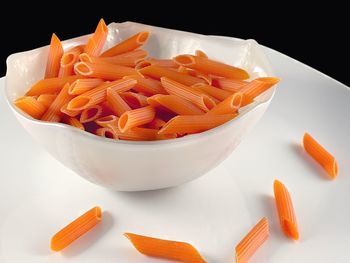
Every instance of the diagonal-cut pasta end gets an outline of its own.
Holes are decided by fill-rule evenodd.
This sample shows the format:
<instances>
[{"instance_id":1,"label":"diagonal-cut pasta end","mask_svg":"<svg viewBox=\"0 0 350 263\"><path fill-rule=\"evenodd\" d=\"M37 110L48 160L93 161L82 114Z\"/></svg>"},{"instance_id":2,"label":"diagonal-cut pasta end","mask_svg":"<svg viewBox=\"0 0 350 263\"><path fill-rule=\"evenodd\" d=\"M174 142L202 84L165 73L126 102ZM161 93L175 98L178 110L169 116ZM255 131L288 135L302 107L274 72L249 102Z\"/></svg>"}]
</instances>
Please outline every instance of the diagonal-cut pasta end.
<instances>
[{"instance_id":1,"label":"diagonal-cut pasta end","mask_svg":"<svg viewBox=\"0 0 350 263\"><path fill-rule=\"evenodd\" d=\"M183 66L189 66L195 64L195 62L194 58L190 55L180 55L178 56L177 56L173 59L175 63L176 63Z\"/></svg>"},{"instance_id":2,"label":"diagonal-cut pasta end","mask_svg":"<svg viewBox=\"0 0 350 263\"><path fill-rule=\"evenodd\" d=\"M151 32L145 31L141 32L140 32L137 37L136 42L141 45L145 43L149 39L150 33Z\"/></svg>"},{"instance_id":3,"label":"diagonal-cut pasta end","mask_svg":"<svg viewBox=\"0 0 350 263\"><path fill-rule=\"evenodd\" d=\"M88 63L83 62L79 62L74 65L74 70L77 74L85 76L88 76L92 74L93 72L91 68L86 64Z\"/></svg>"},{"instance_id":4,"label":"diagonal-cut pasta end","mask_svg":"<svg viewBox=\"0 0 350 263\"><path fill-rule=\"evenodd\" d=\"M79 55L79 58L81 62L88 62L93 63L92 59L87 53L83 53Z\"/></svg>"},{"instance_id":5,"label":"diagonal-cut pasta end","mask_svg":"<svg viewBox=\"0 0 350 263\"><path fill-rule=\"evenodd\" d=\"M99 29L105 33L108 33L108 28L103 18L101 18L98 24L97 29Z\"/></svg>"},{"instance_id":6,"label":"diagonal-cut pasta end","mask_svg":"<svg viewBox=\"0 0 350 263\"><path fill-rule=\"evenodd\" d=\"M242 103L243 95L241 92L237 92L233 94L231 102L232 108L237 109L239 109Z\"/></svg>"},{"instance_id":7,"label":"diagonal-cut pasta end","mask_svg":"<svg viewBox=\"0 0 350 263\"><path fill-rule=\"evenodd\" d=\"M286 235L291 238L295 240L298 240L299 238L299 234L298 229L296 224L294 224L290 221L286 219L284 220L283 221L283 229Z\"/></svg>"},{"instance_id":8,"label":"diagonal-cut pasta end","mask_svg":"<svg viewBox=\"0 0 350 263\"><path fill-rule=\"evenodd\" d=\"M331 179L335 179L337 177L338 171L338 166L337 162L333 157L333 160L329 165L325 167L326 171L331 178Z\"/></svg>"}]
</instances>

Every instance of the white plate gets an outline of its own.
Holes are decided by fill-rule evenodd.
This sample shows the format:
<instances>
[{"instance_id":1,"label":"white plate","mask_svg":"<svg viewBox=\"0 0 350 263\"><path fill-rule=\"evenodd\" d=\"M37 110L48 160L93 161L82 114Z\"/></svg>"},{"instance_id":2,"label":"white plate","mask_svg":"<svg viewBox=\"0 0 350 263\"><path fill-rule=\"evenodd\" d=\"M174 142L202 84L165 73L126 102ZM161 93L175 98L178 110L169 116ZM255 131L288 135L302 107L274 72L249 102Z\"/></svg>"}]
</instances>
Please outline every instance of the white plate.
<instances>
[{"instance_id":1,"label":"white plate","mask_svg":"<svg viewBox=\"0 0 350 263\"><path fill-rule=\"evenodd\" d=\"M255 255L250 262L350 262L350 224L350 160L350 121L350 90L340 83L282 54L265 48L276 74L283 80L267 113L247 138L222 165L201 178L180 187L159 191L132 193L115 193L88 183L62 166L37 145L17 122L4 101L2 92L0 98L0 158L1 162L0 183L0 262L52 263L63 262L166 262L142 256L135 250L122 234L126 231L159 237L190 242L196 247L209 262L234 262L234 247L253 225L263 216L267 216L271 223L271 237ZM49 250L50 237L64 225L95 205L100 205L105 211L103 223L61 253L54 253ZM281 234L273 201L272 184L275 177L284 182L291 192L298 219L301 238L299 242L290 241ZM339 176L335 181L328 180L323 171L308 158L299 145L304 131L310 132L336 156L339 163ZM2 78L0 85L2 91L4 82Z\"/></svg>"}]
</instances>

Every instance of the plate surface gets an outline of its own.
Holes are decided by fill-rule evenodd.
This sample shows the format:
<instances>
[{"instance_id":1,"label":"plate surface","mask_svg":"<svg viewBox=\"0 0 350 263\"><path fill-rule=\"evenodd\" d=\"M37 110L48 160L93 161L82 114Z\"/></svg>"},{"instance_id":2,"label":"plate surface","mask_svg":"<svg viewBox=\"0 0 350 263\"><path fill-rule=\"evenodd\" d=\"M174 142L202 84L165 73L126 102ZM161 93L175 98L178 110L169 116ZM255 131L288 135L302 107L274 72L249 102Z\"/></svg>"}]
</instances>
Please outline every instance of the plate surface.
<instances>
[{"instance_id":1,"label":"plate surface","mask_svg":"<svg viewBox=\"0 0 350 263\"><path fill-rule=\"evenodd\" d=\"M4 101L3 89L4 79L0 81L1 94L0 99L0 158L1 162L0 181L0 262L8 263L17 262L37 263L80 262L167 262L160 260L147 258L136 252L122 234L127 231L164 238L187 241L193 244L209 262L218 263L233 262L235 245L262 216L267 216L271 223L271 237L254 256L251 262L347 262L350 258L350 207L346 204L350 203L350 121L350 89L338 82L282 54L267 48L266 52L277 75L282 81L268 111L260 122L227 160L214 170L199 179L179 187L165 190L134 193L121 193L109 191L87 182L60 164L36 144L19 124ZM61 253L52 253L49 249L50 237L64 225L95 205L100 205L104 211L104 220L101 224ZM300 241L292 242L281 234L274 205L272 186L274 178L280 179L290 190L294 203L301 235ZM324 173L302 150L299 143L305 131L309 132L337 157L339 165L339 176L335 181L328 180Z\"/></svg>"}]
</instances>

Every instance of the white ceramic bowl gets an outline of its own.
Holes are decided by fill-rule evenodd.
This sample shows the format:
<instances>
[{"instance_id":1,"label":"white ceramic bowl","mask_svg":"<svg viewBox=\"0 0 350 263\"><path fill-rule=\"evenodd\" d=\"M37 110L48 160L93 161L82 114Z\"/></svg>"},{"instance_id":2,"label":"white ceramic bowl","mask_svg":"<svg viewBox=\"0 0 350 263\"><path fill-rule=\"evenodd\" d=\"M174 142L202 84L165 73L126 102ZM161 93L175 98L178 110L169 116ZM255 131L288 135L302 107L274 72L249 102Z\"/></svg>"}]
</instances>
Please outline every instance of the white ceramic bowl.
<instances>
[{"instance_id":1,"label":"white ceramic bowl","mask_svg":"<svg viewBox=\"0 0 350 263\"><path fill-rule=\"evenodd\" d=\"M14 106L13 101L24 94L32 84L43 77L48 47L43 47L34 50L11 55L7 60L6 89L5 93L10 106L16 117L27 131L53 156L67 167L89 181L107 188L122 191L133 191L157 189L176 186L194 179L204 174L215 167L227 157L241 141L246 134L261 117L267 108L273 96L274 88L259 97L257 102L244 108L239 117L221 126L206 132L177 139L164 141L144 142L116 141L95 136L64 124L43 122L34 119L20 111ZM201 35L150 26L129 22L123 23L113 23L109 25L109 33L107 41L108 48L118 41L140 31L147 30L151 31L151 38L145 47L152 57L168 58L181 53L192 53L197 49L203 50L211 57L246 69L253 77L273 75L267 60L257 43L253 40L244 40ZM85 36L63 42L65 48L87 41Z\"/></svg>"}]
</instances>

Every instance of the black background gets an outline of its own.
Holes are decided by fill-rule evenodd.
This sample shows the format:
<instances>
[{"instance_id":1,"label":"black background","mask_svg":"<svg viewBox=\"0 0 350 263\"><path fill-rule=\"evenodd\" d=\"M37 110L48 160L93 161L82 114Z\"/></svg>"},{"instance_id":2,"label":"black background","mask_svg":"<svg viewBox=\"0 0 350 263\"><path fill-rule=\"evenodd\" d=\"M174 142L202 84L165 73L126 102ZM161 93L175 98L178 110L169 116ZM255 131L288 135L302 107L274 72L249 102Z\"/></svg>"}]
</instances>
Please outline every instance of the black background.
<instances>
[{"instance_id":1,"label":"black background","mask_svg":"<svg viewBox=\"0 0 350 263\"><path fill-rule=\"evenodd\" d=\"M118 0L110 3L100 1L90 2L79 2L75 8L72 2L57 3L48 1L46 7L41 4L29 3L6 9L11 18L4 16L0 17L2 27L1 56L0 74L5 75L6 70L5 59L11 53L28 50L48 44L53 31L62 39L66 39L89 33L93 31L99 19L103 17L107 23L114 22L132 21L164 27L206 34L232 36L245 39L250 38L256 39L260 43L277 50L305 63L338 80L349 86L350 82L348 62L350 58L349 43L350 34L347 9L335 3L319 4L308 7L303 4L294 2L269 5L265 2L258 4L250 2L243 6L236 2L203 1L201 2L153 1L138 3L133 1L127 2Z\"/></svg>"}]
</instances>

